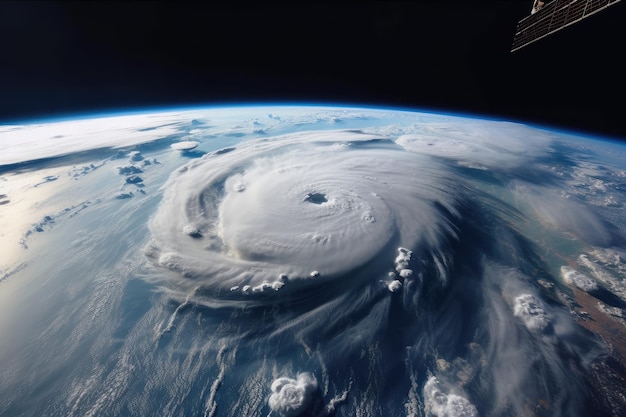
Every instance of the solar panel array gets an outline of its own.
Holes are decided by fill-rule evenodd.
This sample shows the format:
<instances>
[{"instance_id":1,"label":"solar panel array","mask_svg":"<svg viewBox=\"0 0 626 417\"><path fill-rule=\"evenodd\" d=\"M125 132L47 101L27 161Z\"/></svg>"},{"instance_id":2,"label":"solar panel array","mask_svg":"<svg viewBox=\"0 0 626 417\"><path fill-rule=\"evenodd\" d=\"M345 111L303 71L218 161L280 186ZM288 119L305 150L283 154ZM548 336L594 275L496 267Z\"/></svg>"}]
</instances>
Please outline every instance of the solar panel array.
<instances>
[{"instance_id":1,"label":"solar panel array","mask_svg":"<svg viewBox=\"0 0 626 417\"><path fill-rule=\"evenodd\" d=\"M539 11L524 18L518 23L511 52L515 51L527 45L594 14L608 7L617 3L622 0L555 0L546 4Z\"/></svg>"}]
</instances>

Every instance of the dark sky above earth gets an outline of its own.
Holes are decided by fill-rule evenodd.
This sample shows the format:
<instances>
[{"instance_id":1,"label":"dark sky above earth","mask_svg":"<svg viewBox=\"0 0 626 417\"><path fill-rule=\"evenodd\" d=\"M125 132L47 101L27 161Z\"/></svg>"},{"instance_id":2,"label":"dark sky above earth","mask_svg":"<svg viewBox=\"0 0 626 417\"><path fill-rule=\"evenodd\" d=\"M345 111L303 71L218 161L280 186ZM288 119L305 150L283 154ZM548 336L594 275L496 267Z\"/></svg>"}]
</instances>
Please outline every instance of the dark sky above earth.
<instances>
[{"instance_id":1,"label":"dark sky above earth","mask_svg":"<svg viewBox=\"0 0 626 417\"><path fill-rule=\"evenodd\" d=\"M332 1L254 2L250 1L196 2L103 1L99 2L0 2L0 121L78 113L177 106L247 102L295 102L404 107L507 119L626 138L626 119L623 114L625 89L625 1L513 54L510 49L517 21L529 13L533 0L431 1L372 1L350 2Z\"/></svg>"}]
</instances>

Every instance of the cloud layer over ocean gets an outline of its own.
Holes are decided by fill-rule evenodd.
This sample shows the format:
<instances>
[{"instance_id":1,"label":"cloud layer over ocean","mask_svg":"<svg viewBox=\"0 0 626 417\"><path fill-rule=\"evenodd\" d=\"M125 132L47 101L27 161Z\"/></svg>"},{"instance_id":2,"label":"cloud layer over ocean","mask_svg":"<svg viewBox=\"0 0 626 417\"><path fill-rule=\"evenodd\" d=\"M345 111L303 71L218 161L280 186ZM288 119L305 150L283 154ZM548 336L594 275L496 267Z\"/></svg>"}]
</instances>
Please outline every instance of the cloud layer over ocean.
<instances>
[{"instance_id":1,"label":"cloud layer over ocean","mask_svg":"<svg viewBox=\"0 0 626 417\"><path fill-rule=\"evenodd\" d=\"M208 109L0 127L0 223L3 233L0 302L0 357L0 415L202 415L206 417L346 417L459 417L623 415L626 407L624 327L626 323L626 241L624 148L511 123L398 111L295 106Z\"/></svg>"}]
</instances>

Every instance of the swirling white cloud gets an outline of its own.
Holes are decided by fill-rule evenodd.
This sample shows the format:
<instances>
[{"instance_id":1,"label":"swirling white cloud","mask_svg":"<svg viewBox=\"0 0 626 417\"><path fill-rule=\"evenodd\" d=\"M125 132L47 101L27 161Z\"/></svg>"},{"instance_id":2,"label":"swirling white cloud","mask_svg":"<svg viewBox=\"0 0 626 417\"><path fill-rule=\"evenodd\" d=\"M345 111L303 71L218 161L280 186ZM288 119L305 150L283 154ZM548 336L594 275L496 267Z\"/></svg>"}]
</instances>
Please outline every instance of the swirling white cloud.
<instances>
[{"instance_id":1,"label":"swirling white cloud","mask_svg":"<svg viewBox=\"0 0 626 417\"><path fill-rule=\"evenodd\" d=\"M407 152L402 148L377 136L350 131L334 131L321 133L301 133L265 140L248 142L226 153L217 152L193 161L173 174L165 186L161 207L151 223L153 241L148 253L160 264L196 281L205 288L245 293L282 291L290 286L335 279L372 261L383 254L391 266L399 245L412 248L420 242L436 247L441 235L455 232L442 214L442 206L449 212L455 212L455 184L432 157ZM398 270L399 275L405 277L410 272ZM421 173L417 176L412 173L417 167Z\"/></svg>"}]
</instances>

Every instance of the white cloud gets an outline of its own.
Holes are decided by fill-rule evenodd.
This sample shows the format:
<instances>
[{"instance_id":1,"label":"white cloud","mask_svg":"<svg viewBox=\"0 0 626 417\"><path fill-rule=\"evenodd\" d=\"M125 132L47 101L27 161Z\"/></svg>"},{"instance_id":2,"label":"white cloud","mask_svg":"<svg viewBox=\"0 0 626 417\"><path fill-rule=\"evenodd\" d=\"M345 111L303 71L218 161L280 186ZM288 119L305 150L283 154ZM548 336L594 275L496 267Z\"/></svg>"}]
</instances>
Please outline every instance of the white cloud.
<instances>
[{"instance_id":1,"label":"white cloud","mask_svg":"<svg viewBox=\"0 0 626 417\"><path fill-rule=\"evenodd\" d=\"M514 299L514 316L521 318L527 328L533 331L541 331L550 325L550 318L545 309L543 302L538 298L530 294L521 294Z\"/></svg>"},{"instance_id":2,"label":"white cloud","mask_svg":"<svg viewBox=\"0 0 626 417\"><path fill-rule=\"evenodd\" d=\"M189 120L190 113L180 112L162 113L101 117L79 120L55 122L14 126L0 131L0 165L10 164L39 159L72 154L79 152L108 147L126 147L154 141L181 132L181 126Z\"/></svg>"},{"instance_id":3,"label":"white cloud","mask_svg":"<svg viewBox=\"0 0 626 417\"><path fill-rule=\"evenodd\" d=\"M394 292L398 291L402 286L402 283L398 280L392 280L388 285L388 287L389 291Z\"/></svg>"},{"instance_id":4,"label":"white cloud","mask_svg":"<svg viewBox=\"0 0 626 417\"><path fill-rule=\"evenodd\" d=\"M446 122L431 122L415 124L408 128L403 128L399 137L396 142L409 151L432 156L455 160L458 165L481 170L492 168L509 168L522 165L525 161L543 154L548 150L548 145L555 135L521 125L508 122L483 121L476 119L466 119L450 117Z\"/></svg>"},{"instance_id":5,"label":"white cloud","mask_svg":"<svg viewBox=\"0 0 626 417\"><path fill-rule=\"evenodd\" d=\"M175 150L182 151L186 151L191 150L196 148L200 143L196 141L180 141L182 142L177 142L170 145L171 148Z\"/></svg>"},{"instance_id":6,"label":"white cloud","mask_svg":"<svg viewBox=\"0 0 626 417\"><path fill-rule=\"evenodd\" d=\"M314 376L309 373L301 373L297 375L297 379L293 379L285 377L277 378L271 385L271 389L272 393L269 399L269 405L271 409L282 417L293 417L299 415L304 412L311 402L314 393L317 388L317 381Z\"/></svg>"},{"instance_id":7,"label":"white cloud","mask_svg":"<svg viewBox=\"0 0 626 417\"><path fill-rule=\"evenodd\" d=\"M596 281L586 275L571 268L567 266L561 266L561 275L564 281L568 284L576 287L582 290L587 292L597 290L598 288Z\"/></svg>"},{"instance_id":8,"label":"white cloud","mask_svg":"<svg viewBox=\"0 0 626 417\"><path fill-rule=\"evenodd\" d=\"M478 412L475 406L466 398L455 393L445 392L443 387L438 378L431 376L428 380L424 387L424 395L425 411L428 416L441 417L478 417Z\"/></svg>"}]
</instances>

